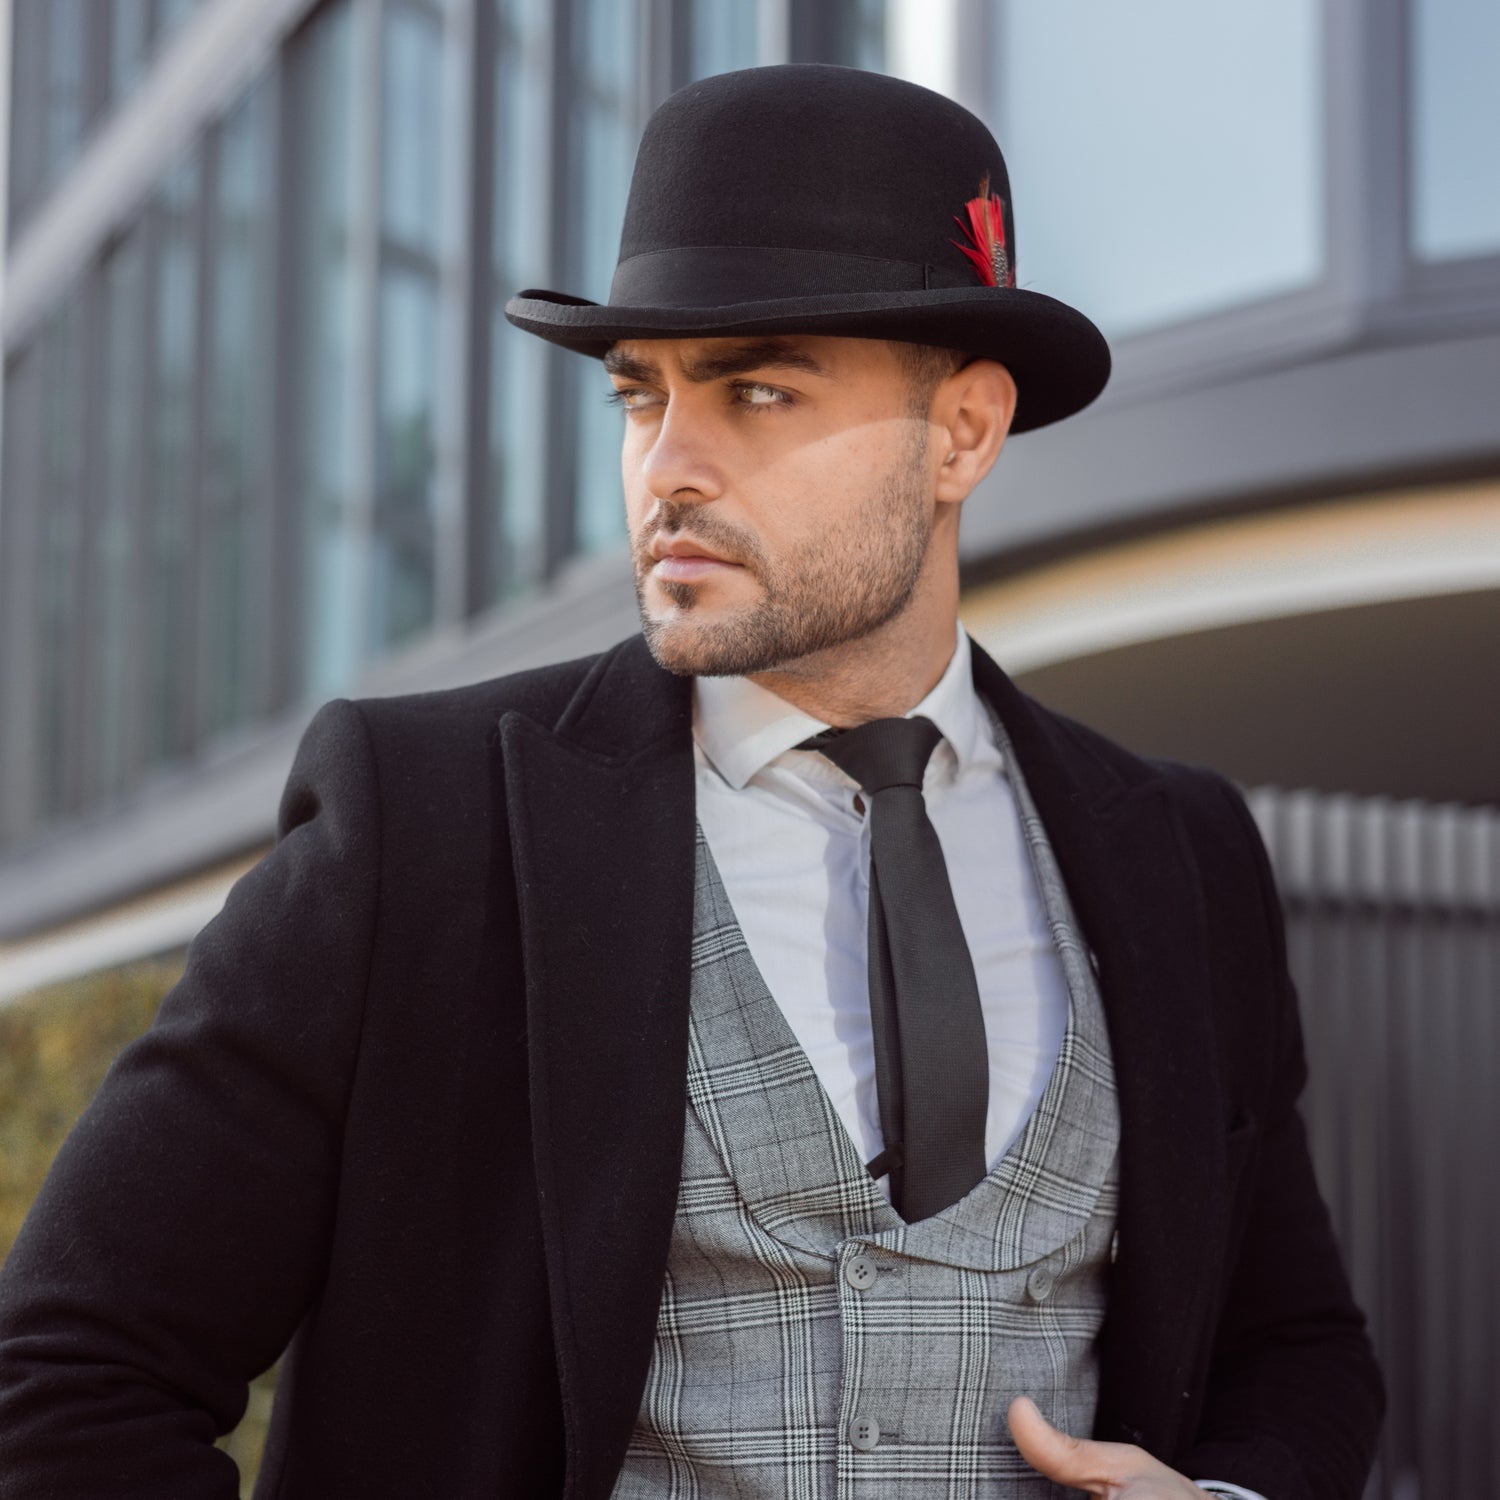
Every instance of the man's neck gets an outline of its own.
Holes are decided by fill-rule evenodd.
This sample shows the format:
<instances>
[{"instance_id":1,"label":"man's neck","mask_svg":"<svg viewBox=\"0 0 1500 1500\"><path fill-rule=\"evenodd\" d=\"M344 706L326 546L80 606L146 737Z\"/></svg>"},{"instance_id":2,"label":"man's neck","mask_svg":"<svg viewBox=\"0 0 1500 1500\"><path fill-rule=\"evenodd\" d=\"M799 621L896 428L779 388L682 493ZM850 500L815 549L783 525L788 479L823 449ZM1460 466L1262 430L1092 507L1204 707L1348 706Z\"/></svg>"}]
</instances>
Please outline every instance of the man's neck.
<instances>
[{"instance_id":1,"label":"man's neck","mask_svg":"<svg viewBox=\"0 0 1500 1500\"><path fill-rule=\"evenodd\" d=\"M749 679L815 719L841 729L880 718L903 716L931 692L952 660L957 630L956 616L935 628L925 627L920 638L877 639L880 633L829 651L813 654L781 668L750 675Z\"/></svg>"}]
</instances>

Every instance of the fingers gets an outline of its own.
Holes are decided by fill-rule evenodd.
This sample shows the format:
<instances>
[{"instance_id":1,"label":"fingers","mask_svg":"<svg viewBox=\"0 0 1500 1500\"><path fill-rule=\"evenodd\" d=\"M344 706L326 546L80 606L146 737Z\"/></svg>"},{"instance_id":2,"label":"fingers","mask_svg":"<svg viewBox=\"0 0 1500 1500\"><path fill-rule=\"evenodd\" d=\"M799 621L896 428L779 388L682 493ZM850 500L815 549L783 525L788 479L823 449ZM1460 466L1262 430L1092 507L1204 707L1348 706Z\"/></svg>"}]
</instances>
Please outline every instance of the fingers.
<instances>
[{"instance_id":1,"label":"fingers","mask_svg":"<svg viewBox=\"0 0 1500 1500\"><path fill-rule=\"evenodd\" d=\"M1106 1494L1111 1476L1100 1468L1098 1451L1108 1446L1071 1436L1052 1426L1029 1397L1014 1398L1007 1411L1011 1434L1022 1456L1034 1469L1055 1481L1099 1495Z\"/></svg>"},{"instance_id":2,"label":"fingers","mask_svg":"<svg viewBox=\"0 0 1500 1500\"><path fill-rule=\"evenodd\" d=\"M1051 1425L1029 1397L1016 1397L1007 1409L1011 1434L1023 1458L1040 1473L1057 1482L1108 1500L1127 1495L1141 1500L1183 1500L1204 1494L1197 1486L1137 1446L1073 1437Z\"/></svg>"}]
</instances>

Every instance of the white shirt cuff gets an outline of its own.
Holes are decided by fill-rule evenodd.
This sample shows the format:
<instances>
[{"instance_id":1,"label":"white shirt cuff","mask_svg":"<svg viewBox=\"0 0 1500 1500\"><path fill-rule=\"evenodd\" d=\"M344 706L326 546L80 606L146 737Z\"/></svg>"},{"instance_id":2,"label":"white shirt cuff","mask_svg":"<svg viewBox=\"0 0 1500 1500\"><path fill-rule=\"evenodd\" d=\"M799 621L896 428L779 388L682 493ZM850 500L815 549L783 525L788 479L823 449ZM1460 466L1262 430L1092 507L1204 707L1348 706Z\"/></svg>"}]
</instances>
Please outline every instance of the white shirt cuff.
<instances>
[{"instance_id":1,"label":"white shirt cuff","mask_svg":"<svg viewBox=\"0 0 1500 1500\"><path fill-rule=\"evenodd\" d=\"M1266 1500L1261 1494L1228 1482L1208 1480L1196 1480L1198 1487L1213 1496L1219 1497L1223 1500Z\"/></svg>"}]
</instances>

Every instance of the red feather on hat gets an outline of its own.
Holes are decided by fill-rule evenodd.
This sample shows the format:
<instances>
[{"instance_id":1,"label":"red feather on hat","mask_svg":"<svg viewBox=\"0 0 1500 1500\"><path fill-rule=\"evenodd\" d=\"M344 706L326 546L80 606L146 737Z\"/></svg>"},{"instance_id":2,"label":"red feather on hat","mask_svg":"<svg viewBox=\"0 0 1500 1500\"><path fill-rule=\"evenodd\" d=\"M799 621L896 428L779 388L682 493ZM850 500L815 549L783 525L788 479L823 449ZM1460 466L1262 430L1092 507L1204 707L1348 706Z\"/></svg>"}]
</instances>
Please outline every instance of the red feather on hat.
<instances>
[{"instance_id":1,"label":"red feather on hat","mask_svg":"<svg viewBox=\"0 0 1500 1500\"><path fill-rule=\"evenodd\" d=\"M952 241L977 268L984 284L991 286L1012 286L1013 279L1007 250L1002 201L998 196L991 196L989 173L982 178L979 196L968 201L965 206L969 217L968 225L955 214L955 221L970 239L970 244Z\"/></svg>"}]
</instances>

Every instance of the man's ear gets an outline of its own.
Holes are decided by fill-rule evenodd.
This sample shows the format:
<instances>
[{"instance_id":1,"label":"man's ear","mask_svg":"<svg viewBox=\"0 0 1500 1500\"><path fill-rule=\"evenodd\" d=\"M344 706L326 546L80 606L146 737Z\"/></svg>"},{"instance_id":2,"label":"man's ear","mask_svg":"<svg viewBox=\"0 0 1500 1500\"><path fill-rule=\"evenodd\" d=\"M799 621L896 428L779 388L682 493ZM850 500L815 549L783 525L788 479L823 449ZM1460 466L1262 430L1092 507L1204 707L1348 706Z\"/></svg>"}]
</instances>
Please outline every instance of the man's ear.
<instances>
[{"instance_id":1,"label":"man's ear","mask_svg":"<svg viewBox=\"0 0 1500 1500\"><path fill-rule=\"evenodd\" d=\"M934 394L929 421L937 429L933 438L942 444L934 499L950 503L962 501L988 473L998 456L1013 421L1017 396L1015 381L1006 367L992 359L975 359L945 379Z\"/></svg>"}]
</instances>

